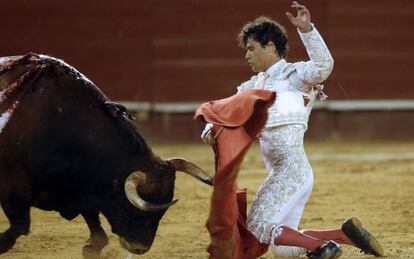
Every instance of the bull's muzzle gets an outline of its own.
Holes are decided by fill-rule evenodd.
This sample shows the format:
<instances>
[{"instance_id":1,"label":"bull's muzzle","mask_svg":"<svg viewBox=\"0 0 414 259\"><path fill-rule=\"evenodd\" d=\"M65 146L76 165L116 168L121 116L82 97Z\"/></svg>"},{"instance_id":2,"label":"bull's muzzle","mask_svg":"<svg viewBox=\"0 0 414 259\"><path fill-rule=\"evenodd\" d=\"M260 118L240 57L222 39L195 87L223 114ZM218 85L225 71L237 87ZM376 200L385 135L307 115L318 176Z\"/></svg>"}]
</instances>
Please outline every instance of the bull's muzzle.
<instances>
[{"instance_id":1,"label":"bull's muzzle","mask_svg":"<svg viewBox=\"0 0 414 259\"><path fill-rule=\"evenodd\" d=\"M133 243L127 242L124 238L120 238L120 242L122 247L127 250L131 253L138 254L143 254L149 251L150 247L151 246L147 246L137 243Z\"/></svg>"}]
</instances>

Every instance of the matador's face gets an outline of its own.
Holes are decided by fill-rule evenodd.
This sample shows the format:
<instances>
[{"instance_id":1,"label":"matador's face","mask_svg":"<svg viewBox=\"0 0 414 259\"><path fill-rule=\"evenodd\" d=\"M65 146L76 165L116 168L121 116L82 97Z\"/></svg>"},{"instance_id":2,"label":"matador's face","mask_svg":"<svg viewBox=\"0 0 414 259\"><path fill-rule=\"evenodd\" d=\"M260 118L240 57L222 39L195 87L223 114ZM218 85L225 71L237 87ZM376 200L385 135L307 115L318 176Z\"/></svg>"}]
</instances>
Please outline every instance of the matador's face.
<instances>
[{"instance_id":1,"label":"matador's face","mask_svg":"<svg viewBox=\"0 0 414 259\"><path fill-rule=\"evenodd\" d=\"M263 46L257 41L249 37L246 43L246 53L245 58L250 66L254 72L262 72L266 71L266 70L280 59L276 53L276 49L274 43L270 40L267 45Z\"/></svg>"}]
</instances>

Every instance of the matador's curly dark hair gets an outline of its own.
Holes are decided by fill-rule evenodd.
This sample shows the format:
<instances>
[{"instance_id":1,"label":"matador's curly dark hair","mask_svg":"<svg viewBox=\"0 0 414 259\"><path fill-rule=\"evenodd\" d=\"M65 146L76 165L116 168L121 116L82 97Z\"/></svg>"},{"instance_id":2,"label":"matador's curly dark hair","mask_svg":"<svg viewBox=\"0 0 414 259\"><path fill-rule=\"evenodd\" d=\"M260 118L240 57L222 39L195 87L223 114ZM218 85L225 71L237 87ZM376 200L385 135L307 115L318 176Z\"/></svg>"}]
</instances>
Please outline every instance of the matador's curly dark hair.
<instances>
[{"instance_id":1,"label":"matador's curly dark hair","mask_svg":"<svg viewBox=\"0 0 414 259\"><path fill-rule=\"evenodd\" d=\"M286 58L289 49L288 44L288 39L286 31L284 27L278 23L269 18L265 16L261 16L252 21L247 23L241 30L238 36L239 41L239 45L244 48L246 47L247 41L250 38L260 43L263 48L271 40L275 45L278 55L282 58Z\"/></svg>"}]
</instances>

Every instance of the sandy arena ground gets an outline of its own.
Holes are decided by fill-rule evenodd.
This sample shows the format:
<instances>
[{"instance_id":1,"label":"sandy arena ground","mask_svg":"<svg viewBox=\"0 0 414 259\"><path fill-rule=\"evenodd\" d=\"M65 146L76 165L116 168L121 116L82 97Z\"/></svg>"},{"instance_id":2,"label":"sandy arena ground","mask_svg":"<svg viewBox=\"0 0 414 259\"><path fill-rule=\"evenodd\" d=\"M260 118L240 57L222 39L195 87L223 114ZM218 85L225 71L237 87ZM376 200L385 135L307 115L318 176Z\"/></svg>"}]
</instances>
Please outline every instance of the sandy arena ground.
<instances>
[{"instance_id":1,"label":"sandy arena ground","mask_svg":"<svg viewBox=\"0 0 414 259\"><path fill-rule=\"evenodd\" d=\"M414 258L414 142L307 142L306 148L314 170L315 184L311 198L305 210L300 228L336 228L348 217L357 216L371 232L375 233L383 245L388 258ZM157 236L151 250L143 256L133 256L130 258L177 258L207 258L206 248L210 239L204 225L208 215L211 189L180 173L176 182L176 197L181 200L169 210L161 221ZM80 217L70 222L60 218L57 213L32 209L32 222L31 233L27 236L19 238L13 249L0 257L6 259L60 259L81 258L81 248L88 237L87 227ZM213 172L213 157L209 147L201 145L174 145L172 146L154 146L155 152L164 158L180 155L195 162L211 173ZM245 160L239 179L239 186L249 188L249 203L253 199L255 191L266 175L258 146L254 144ZM102 258L109 259L128 258L128 253L120 247L117 237L112 232L104 219L106 232L110 235L110 245L103 250ZM343 258L374 258L360 253L357 249L345 246ZM0 215L0 232L4 231L8 226L8 222L1 210ZM269 253L261 258L275 258Z\"/></svg>"}]
</instances>

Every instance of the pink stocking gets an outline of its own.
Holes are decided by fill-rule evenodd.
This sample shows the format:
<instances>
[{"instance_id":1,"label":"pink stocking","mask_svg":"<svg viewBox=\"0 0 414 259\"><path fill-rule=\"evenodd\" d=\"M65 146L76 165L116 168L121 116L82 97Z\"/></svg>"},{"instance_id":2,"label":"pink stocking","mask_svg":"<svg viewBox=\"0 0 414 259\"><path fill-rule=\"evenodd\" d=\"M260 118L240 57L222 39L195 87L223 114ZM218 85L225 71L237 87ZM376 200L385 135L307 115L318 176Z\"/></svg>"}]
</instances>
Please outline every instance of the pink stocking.
<instances>
[{"instance_id":1,"label":"pink stocking","mask_svg":"<svg viewBox=\"0 0 414 259\"><path fill-rule=\"evenodd\" d=\"M320 240L311 236L302 233L298 231L283 225L278 227L278 230L282 232L281 233L274 241L275 246L276 245L293 246L302 247L308 250L309 251L313 251L324 244L325 242L324 240Z\"/></svg>"},{"instance_id":2,"label":"pink stocking","mask_svg":"<svg viewBox=\"0 0 414 259\"><path fill-rule=\"evenodd\" d=\"M325 230L321 230L307 229L300 231L304 234L312 237L318 239L326 241L331 240L338 243L343 244L351 245L355 246L355 245L344 233L341 229Z\"/></svg>"}]
</instances>

